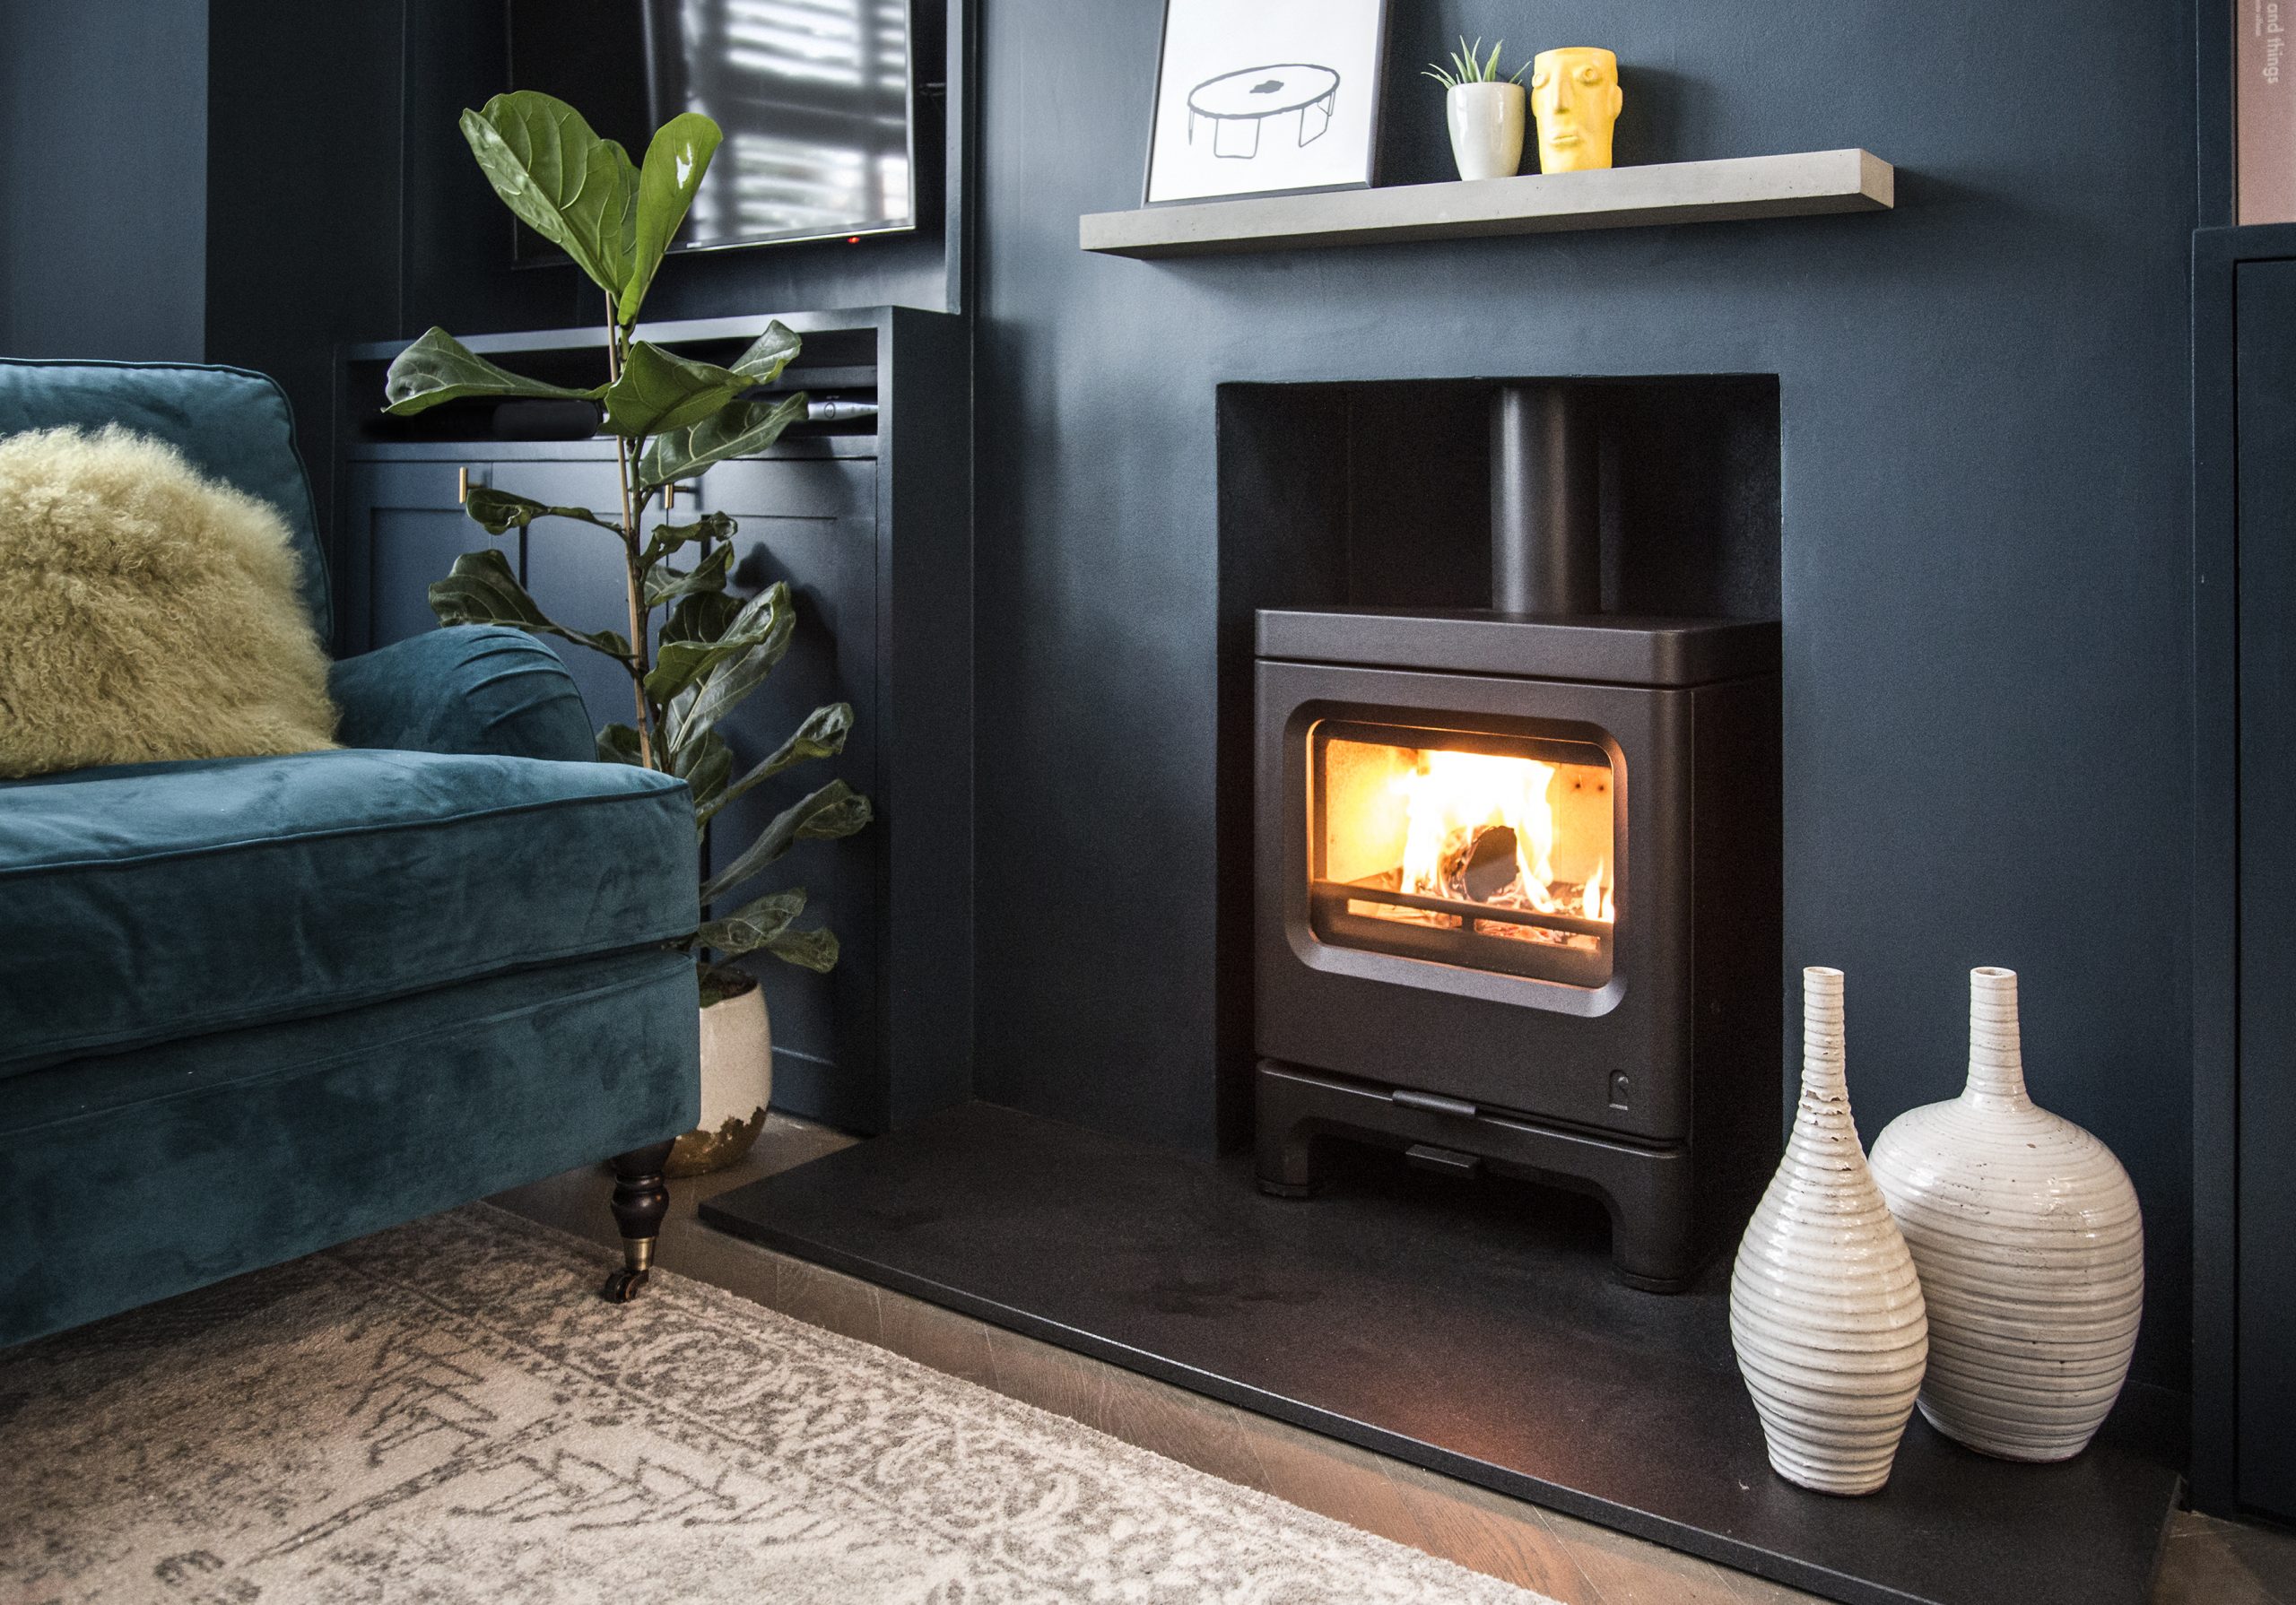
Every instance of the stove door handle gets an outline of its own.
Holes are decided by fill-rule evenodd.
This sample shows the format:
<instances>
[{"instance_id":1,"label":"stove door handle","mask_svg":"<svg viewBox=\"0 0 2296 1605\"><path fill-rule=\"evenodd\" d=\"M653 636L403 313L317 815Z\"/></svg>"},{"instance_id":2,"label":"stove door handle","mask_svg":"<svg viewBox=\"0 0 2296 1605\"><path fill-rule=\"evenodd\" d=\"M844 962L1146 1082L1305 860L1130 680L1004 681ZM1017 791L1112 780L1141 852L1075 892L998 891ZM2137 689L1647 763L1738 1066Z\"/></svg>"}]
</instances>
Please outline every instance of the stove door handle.
<instances>
[{"instance_id":1,"label":"stove door handle","mask_svg":"<svg viewBox=\"0 0 2296 1605\"><path fill-rule=\"evenodd\" d=\"M1477 1117L1479 1111L1478 1106L1472 1103L1427 1093L1398 1089L1391 1091L1389 1099L1396 1104L1431 1113L1470 1119Z\"/></svg>"}]
</instances>

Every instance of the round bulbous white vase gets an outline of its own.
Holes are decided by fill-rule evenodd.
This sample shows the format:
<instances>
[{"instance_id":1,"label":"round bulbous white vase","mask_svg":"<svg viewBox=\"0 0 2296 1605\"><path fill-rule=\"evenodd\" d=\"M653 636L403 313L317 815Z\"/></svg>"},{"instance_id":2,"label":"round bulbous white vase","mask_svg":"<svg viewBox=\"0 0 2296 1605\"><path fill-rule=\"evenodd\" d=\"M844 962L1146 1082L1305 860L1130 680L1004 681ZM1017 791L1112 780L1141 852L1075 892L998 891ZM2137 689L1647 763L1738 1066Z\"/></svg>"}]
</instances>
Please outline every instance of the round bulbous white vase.
<instances>
[{"instance_id":1,"label":"round bulbous white vase","mask_svg":"<svg viewBox=\"0 0 2296 1605\"><path fill-rule=\"evenodd\" d=\"M1870 1173L1857 1137L1846 1089L1843 976L1839 970L1813 967L1804 970L1804 1068L1796 1118L1783 1158L1740 1242L1730 1288L1730 1329L1738 1364L1762 1423L1770 1464L1787 1481L1830 1495L1864 1495L1884 1487L1921 1382L1928 1344L1923 1296L1912 1258Z\"/></svg>"},{"instance_id":2,"label":"round bulbous white vase","mask_svg":"<svg viewBox=\"0 0 2296 1605\"><path fill-rule=\"evenodd\" d=\"M1474 82L1455 85L1447 91L1447 115L1452 147L1462 180L1473 180L1514 176L1519 171L1525 141L1526 96L1522 85L1510 82Z\"/></svg>"},{"instance_id":3,"label":"round bulbous white vase","mask_svg":"<svg viewBox=\"0 0 2296 1605\"><path fill-rule=\"evenodd\" d=\"M2064 1461L2084 1448L2110 1410L2126 1379L2138 1332L2144 1291L2143 1224L2136 1193L2115 1155L2086 1130L2034 1106L2023 1080L2015 972L1981 967L1971 972L1970 1041L1967 1083L1960 1097L1909 1111L1890 1124L1875 1142L1871 1165L1919 1269L1931 1323L1931 1356L1918 1406L1935 1427L1972 1449L2001 1458L2031 1462Z\"/></svg>"}]
</instances>

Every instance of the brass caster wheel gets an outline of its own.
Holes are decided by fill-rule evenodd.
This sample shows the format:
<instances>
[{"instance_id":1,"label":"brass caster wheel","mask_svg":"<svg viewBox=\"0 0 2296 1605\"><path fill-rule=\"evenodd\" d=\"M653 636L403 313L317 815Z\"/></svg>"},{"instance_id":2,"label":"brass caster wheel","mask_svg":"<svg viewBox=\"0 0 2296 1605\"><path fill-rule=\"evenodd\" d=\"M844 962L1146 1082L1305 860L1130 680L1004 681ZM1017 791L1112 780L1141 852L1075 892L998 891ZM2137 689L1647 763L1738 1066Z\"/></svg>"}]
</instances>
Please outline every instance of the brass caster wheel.
<instances>
[{"instance_id":1,"label":"brass caster wheel","mask_svg":"<svg viewBox=\"0 0 2296 1605\"><path fill-rule=\"evenodd\" d=\"M647 1284L650 1274L648 1270L622 1267L612 1271L601 1290L601 1297L609 1303L624 1304L633 1301Z\"/></svg>"}]
</instances>

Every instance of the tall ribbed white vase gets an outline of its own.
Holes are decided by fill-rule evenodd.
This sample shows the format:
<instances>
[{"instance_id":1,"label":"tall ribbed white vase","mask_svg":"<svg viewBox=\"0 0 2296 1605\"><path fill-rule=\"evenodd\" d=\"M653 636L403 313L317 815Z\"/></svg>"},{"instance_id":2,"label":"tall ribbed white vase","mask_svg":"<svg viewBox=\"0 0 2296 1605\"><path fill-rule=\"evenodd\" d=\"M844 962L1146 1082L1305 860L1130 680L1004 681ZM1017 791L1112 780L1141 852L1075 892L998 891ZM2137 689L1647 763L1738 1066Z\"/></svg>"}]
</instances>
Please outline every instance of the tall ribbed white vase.
<instances>
[{"instance_id":1,"label":"tall ribbed white vase","mask_svg":"<svg viewBox=\"0 0 2296 1605\"><path fill-rule=\"evenodd\" d=\"M1968 1081L1960 1097L1906 1112L1877 1139L1871 1165L1918 1266L1930 1317L1931 1359L1918 1404L1934 1427L1973 1449L2005 1459L2043 1462L2067 1459L2083 1449L2113 1406L2127 1373L2140 1321L2144 1282L2142 1215L2134 1187L2112 1152L2086 1131L2033 1105L2023 1082L2015 973L1981 967L1973 971Z\"/></svg>"},{"instance_id":2,"label":"tall ribbed white vase","mask_svg":"<svg viewBox=\"0 0 2296 1605\"><path fill-rule=\"evenodd\" d=\"M1866 1166L1846 1093L1843 977L1839 969L1805 969L1804 1069L1796 1119L1783 1158L1741 1240L1731 1284L1730 1330L1739 1366L1763 1425L1770 1464L1786 1479L1817 1491L1847 1495L1872 1493L1884 1485L1921 1381L1927 1346L1923 1296L1911 1256Z\"/></svg>"}]
</instances>

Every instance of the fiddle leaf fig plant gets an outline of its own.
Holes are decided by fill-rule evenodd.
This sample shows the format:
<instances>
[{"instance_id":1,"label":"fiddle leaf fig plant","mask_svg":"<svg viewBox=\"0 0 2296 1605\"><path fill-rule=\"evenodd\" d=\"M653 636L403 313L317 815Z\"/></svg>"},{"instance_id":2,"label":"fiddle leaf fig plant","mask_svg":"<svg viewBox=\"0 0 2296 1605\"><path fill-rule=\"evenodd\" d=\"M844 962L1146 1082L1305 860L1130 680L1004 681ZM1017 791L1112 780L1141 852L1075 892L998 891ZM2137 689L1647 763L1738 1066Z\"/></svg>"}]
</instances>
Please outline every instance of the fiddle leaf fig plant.
<instances>
[{"instance_id":1,"label":"fiddle leaf fig plant","mask_svg":"<svg viewBox=\"0 0 2296 1605\"><path fill-rule=\"evenodd\" d=\"M778 321L725 367L680 355L636 336L638 318L662 258L688 212L722 136L709 117L682 113L656 133L639 167L617 143L599 137L572 107L544 94L517 91L462 115L461 128L493 190L518 218L564 251L605 295L606 377L590 389L549 384L509 372L435 326L401 352L386 378L387 412L404 416L467 397L587 401L598 406L602 430L615 438L621 505L603 509L553 506L488 487L471 487L465 511L491 535L550 521L589 525L619 540L625 562L627 612L622 629L572 629L543 613L499 549L465 553L428 594L441 625L501 625L565 640L614 660L632 683L631 722L609 724L597 733L597 757L675 775L690 785L698 833L751 789L799 764L838 756L852 726L849 705L818 707L775 751L745 768L718 726L788 652L797 621L786 582L744 598L733 590L735 520L715 511L677 525L656 510L665 489L728 458L761 453L805 412L806 398L748 399L777 380L801 347L798 336ZM828 929L796 927L807 902L803 889L775 889L720 915L713 907L802 841L849 837L871 821L871 802L836 778L786 807L699 889L709 917L687 947L729 959L761 950L818 972L835 966L839 943ZM735 976L704 965L704 1001L739 987Z\"/></svg>"}]
</instances>

